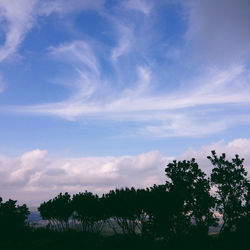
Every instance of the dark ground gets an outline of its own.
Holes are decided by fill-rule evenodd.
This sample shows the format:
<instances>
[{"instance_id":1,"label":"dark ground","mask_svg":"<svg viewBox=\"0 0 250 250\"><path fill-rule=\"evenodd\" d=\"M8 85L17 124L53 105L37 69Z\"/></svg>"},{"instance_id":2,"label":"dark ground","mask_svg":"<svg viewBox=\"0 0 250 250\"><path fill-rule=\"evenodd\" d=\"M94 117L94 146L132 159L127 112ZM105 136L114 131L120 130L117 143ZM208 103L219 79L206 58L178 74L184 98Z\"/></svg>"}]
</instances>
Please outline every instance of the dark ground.
<instances>
[{"instance_id":1,"label":"dark ground","mask_svg":"<svg viewBox=\"0 0 250 250\"><path fill-rule=\"evenodd\" d=\"M168 249L173 250L178 249L185 250L183 249L222 250L238 250L249 249L249 239L248 234L241 236L235 234L231 234L224 237L213 236L209 236L202 239L197 237L177 238L167 242L161 239L153 240L148 238L144 238L140 236L133 236L117 235L105 237L97 234L77 232L73 231L69 232L54 232L44 229L40 229L33 232L28 232L16 235L17 236L5 236L1 235L0 249L5 250L50 250L78 250L82 249L99 250L109 249L112 250L131 250L135 249L142 250L159 250Z\"/></svg>"}]
</instances>

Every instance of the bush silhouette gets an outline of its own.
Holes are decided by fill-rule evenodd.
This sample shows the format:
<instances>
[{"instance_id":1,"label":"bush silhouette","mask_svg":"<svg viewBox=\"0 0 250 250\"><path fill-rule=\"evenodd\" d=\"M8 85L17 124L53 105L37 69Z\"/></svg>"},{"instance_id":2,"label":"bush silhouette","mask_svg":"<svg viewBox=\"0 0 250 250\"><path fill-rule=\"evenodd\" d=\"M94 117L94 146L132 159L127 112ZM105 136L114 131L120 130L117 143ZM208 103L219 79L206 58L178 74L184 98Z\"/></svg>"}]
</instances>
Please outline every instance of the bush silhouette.
<instances>
[{"instance_id":1,"label":"bush silhouette","mask_svg":"<svg viewBox=\"0 0 250 250\"><path fill-rule=\"evenodd\" d=\"M146 216L143 206L142 207L143 202L141 198L142 190L137 190L133 188L125 188L113 190L103 196L102 198L105 210L108 218L109 218L108 223L115 233L120 229L123 233L128 234L134 234L137 232L141 232Z\"/></svg>"},{"instance_id":2,"label":"bush silhouette","mask_svg":"<svg viewBox=\"0 0 250 250\"><path fill-rule=\"evenodd\" d=\"M52 199L47 202L42 203L39 207L38 210L40 213L42 218L49 221L49 226L57 230L62 231L69 229L69 219L73 212L72 210L72 206L70 196L67 192L64 194L60 193L60 194L53 199Z\"/></svg>"},{"instance_id":3,"label":"bush silhouette","mask_svg":"<svg viewBox=\"0 0 250 250\"><path fill-rule=\"evenodd\" d=\"M145 224L144 233L153 237L163 237L166 239L172 237L176 230L176 224L178 219L178 215L182 212L182 204L181 200L178 196L174 196L172 192L168 192L165 185L155 185L152 187L147 189L146 194L145 206L145 210L148 216L148 219Z\"/></svg>"},{"instance_id":4,"label":"bush silhouette","mask_svg":"<svg viewBox=\"0 0 250 250\"><path fill-rule=\"evenodd\" d=\"M103 206L101 201L98 196L93 194L90 192L85 191L84 193L80 193L73 196L72 201L72 203L73 219L76 220L75 224L74 222L75 228L79 228L80 225L80 230L88 232L101 232L103 228L105 221L105 215Z\"/></svg>"},{"instance_id":5,"label":"bush silhouette","mask_svg":"<svg viewBox=\"0 0 250 250\"><path fill-rule=\"evenodd\" d=\"M8 201L4 202L3 202L1 196L0 198L0 235L5 235L19 233L25 231L26 228L27 230L28 225L27 220L28 216L30 213L26 205L25 204L21 206L17 205L16 204L17 201L9 199Z\"/></svg>"}]
</instances>

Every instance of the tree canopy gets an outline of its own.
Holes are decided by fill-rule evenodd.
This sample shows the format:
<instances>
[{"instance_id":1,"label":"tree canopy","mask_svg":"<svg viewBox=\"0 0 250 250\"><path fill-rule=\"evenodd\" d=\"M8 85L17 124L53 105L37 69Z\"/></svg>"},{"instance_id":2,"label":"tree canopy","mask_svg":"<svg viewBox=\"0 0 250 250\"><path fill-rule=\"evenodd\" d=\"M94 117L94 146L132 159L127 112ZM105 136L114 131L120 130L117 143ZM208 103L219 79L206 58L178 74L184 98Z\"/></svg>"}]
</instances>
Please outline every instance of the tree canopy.
<instances>
[{"instance_id":1,"label":"tree canopy","mask_svg":"<svg viewBox=\"0 0 250 250\"><path fill-rule=\"evenodd\" d=\"M230 161L226 159L226 154L223 153L222 155L218 157L215 151L212 151L212 156L208 156L208 158L211 162L214 167L212 170L211 176L212 186L214 187L216 194L216 199L217 211L222 215L223 219L223 223L221 228L221 232L236 230L238 224L240 219L248 214L249 214L249 179L247 179L247 173L243 165L244 159L242 159L237 155Z\"/></svg>"},{"instance_id":2,"label":"tree canopy","mask_svg":"<svg viewBox=\"0 0 250 250\"><path fill-rule=\"evenodd\" d=\"M0 198L0 235L4 234L12 232L12 233L17 232L21 232L26 229L28 225L27 220L28 216L30 213L26 205L25 204L21 206L16 204L17 202L18 201L9 199L8 201L4 202L3 201L1 197Z\"/></svg>"}]
</instances>

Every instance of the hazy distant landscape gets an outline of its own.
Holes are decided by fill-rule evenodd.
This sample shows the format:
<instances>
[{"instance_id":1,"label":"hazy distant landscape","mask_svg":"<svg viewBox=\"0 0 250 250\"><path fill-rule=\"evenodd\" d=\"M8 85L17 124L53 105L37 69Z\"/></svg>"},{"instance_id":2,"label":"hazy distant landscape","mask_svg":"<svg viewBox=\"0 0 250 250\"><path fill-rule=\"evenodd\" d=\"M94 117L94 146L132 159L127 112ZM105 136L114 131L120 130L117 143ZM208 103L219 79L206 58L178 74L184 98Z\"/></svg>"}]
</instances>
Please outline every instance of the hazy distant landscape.
<instances>
[{"instance_id":1,"label":"hazy distant landscape","mask_svg":"<svg viewBox=\"0 0 250 250\"><path fill-rule=\"evenodd\" d=\"M48 225L48 221L47 220L43 220L37 208L33 207L28 209L31 211L28 217L28 222L29 222L31 226L36 227L46 227ZM220 232L219 231L221 226L220 222L217 227L210 227L209 229L209 233L211 234ZM109 234L111 230L108 230L107 228L107 230ZM104 234L106 234L105 230L104 229ZM111 233L112 235L112 232Z\"/></svg>"}]
</instances>

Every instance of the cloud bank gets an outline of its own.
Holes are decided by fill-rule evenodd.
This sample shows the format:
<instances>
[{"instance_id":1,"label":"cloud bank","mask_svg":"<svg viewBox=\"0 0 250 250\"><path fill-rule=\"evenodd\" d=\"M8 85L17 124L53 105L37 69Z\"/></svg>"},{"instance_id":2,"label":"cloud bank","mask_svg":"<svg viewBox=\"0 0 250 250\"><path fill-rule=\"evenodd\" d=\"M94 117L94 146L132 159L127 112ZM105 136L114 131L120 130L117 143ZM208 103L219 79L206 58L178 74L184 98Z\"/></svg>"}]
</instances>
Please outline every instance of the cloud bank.
<instances>
[{"instance_id":1,"label":"cloud bank","mask_svg":"<svg viewBox=\"0 0 250 250\"><path fill-rule=\"evenodd\" d=\"M198 150L191 149L176 157L168 157L163 155L157 151L152 151L134 156L106 157L90 157L68 158L53 157L47 151L37 149L32 151L26 152L22 156L11 158L0 155L0 175L1 195L5 198L11 197L19 200L28 202L30 204L37 204L44 199L48 199L60 192L68 192L73 193L88 190L101 194L117 187L135 186L136 187L147 187L156 184L161 184L165 182L165 175L164 170L167 164L174 159L180 160L196 158L202 170L209 174L212 168L211 163L205 158L210 154L211 150L215 150L219 154L225 152L230 160L236 154L245 159L245 167L250 175L250 139L237 139L227 143L221 141L202 147Z\"/></svg>"}]
</instances>

